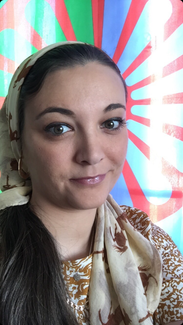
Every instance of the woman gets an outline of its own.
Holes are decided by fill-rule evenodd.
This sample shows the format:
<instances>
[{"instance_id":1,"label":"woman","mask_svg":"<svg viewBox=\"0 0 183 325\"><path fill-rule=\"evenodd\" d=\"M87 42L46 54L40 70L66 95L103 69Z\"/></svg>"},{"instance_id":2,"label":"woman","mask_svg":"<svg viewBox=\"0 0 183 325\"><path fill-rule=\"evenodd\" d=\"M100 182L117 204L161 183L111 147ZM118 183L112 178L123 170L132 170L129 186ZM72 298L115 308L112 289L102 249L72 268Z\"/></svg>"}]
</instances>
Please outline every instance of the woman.
<instances>
[{"instance_id":1,"label":"woman","mask_svg":"<svg viewBox=\"0 0 183 325\"><path fill-rule=\"evenodd\" d=\"M0 195L1 221L1 278L0 299L1 309L0 320L3 325L48 324L153 324L171 323L180 324L183 319L183 306L179 304L182 288L180 276L182 258L170 238L168 243L176 253L177 260L173 262L174 274L166 274L163 285L167 285L168 276L170 281L167 288L162 289L161 258L155 246L167 237L152 225L146 215L140 211L126 207L120 208L112 198L108 195L121 173L127 149L126 106L126 86L116 65L104 52L90 45L71 42L51 45L26 59L15 73L11 83L8 95L1 111L1 187L4 192ZM159 248L163 257L163 247Z\"/></svg>"}]
</instances>

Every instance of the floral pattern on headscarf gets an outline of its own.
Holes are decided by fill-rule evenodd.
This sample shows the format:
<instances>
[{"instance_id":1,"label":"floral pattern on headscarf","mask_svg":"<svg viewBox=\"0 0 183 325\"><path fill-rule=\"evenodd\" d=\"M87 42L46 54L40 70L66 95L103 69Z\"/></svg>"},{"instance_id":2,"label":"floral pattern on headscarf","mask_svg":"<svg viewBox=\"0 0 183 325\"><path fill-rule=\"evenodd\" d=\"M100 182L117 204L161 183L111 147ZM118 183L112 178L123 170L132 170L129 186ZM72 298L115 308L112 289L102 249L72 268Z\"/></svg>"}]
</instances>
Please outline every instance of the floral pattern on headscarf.
<instances>
[{"instance_id":1,"label":"floral pattern on headscarf","mask_svg":"<svg viewBox=\"0 0 183 325\"><path fill-rule=\"evenodd\" d=\"M21 157L21 144L19 132L18 109L18 104L20 91L25 78L29 72L31 68L39 58L47 52L56 47L67 44L78 43L82 42L58 42L60 43L51 44L25 59L17 69L12 78L9 88L8 94L0 111L0 143L1 147L0 154L0 169L1 173L0 184L0 188L3 193L0 194L0 209L2 209L9 206L25 204L29 201L29 195L31 192L31 179L24 180L19 174L18 169L18 162Z\"/></svg>"}]
</instances>

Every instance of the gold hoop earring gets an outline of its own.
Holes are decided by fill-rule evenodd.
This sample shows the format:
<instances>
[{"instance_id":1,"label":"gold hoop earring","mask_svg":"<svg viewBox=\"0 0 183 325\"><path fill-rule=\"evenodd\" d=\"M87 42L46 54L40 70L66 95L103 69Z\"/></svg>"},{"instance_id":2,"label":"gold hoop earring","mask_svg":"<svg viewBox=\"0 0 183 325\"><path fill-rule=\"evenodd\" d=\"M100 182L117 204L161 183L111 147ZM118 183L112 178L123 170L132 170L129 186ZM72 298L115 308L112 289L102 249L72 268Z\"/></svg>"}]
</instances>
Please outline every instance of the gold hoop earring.
<instances>
[{"instance_id":1,"label":"gold hoop earring","mask_svg":"<svg viewBox=\"0 0 183 325\"><path fill-rule=\"evenodd\" d=\"M20 177L24 179L28 179L30 177L29 173L24 171L22 167L22 157L20 157L18 161L18 172Z\"/></svg>"}]
</instances>

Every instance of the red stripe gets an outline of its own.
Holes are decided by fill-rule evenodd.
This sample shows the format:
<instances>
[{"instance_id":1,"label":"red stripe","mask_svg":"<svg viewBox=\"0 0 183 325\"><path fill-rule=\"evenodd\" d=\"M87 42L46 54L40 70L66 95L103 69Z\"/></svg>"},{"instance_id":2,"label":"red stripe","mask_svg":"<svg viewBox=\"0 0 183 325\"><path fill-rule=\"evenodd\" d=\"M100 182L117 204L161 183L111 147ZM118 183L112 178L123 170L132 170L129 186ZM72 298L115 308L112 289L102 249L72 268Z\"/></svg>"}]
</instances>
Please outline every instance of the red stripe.
<instances>
[{"instance_id":1,"label":"red stripe","mask_svg":"<svg viewBox=\"0 0 183 325\"><path fill-rule=\"evenodd\" d=\"M15 22L14 19L14 10L15 12L14 4L14 0L8 0L3 6L0 11L0 31L1 31L8 28L14 29Z\"/></svg>"},{"instance_id":2,"label":"red stripe","mask_svg":"<svg viewBox=\"0 0 183 325\"><path fill-rule=\"evenodd\" d=\"M17 4L19 0L15 0L17 3L15 11L16 17L15 15L16 19L14 29L24 38L38 50L42 49L44 47L48 45L46 43L41 37L27 21L25 15L25 9L30 0L24 0L21 6ZM20 22L20 18L18 17L21 17L21 25Z\"/></svg>"},{"instance_id":3,"label":"red stripe","mask_svg":"<svg viewBox=\"0 0 183 325\"><path fill-rule=\"evenodd\" d=\"M66 38L68 40L76 41L76 37L71 23L70 19L64 0L55 0L55 4L52 0L47 0L55 14L55 16L57 19Z\"/></svg>"},{"instance_id":4,"label":"red stripe","mask_svg":"<svg viewBox=\"0 0 183 325\"><path fill-rule=\"evenodd\" d=\"M172 185L173 189L171 197L165 204L160 205L156 205L150 204L146 198L135 177L127 161L125 161L123 171L123 175L129 191L132 200L133 206L145 211L153 222L156 222L163 219L179 210L182 206L182 202L183 196L182 192L180 188L183 184L181 184L182 174L176 170L173 166L171 166L167 163L162 158L164 169L163 173L168 179ZM172 177L173 174L176 177Z\"/></svg>"},{"instance_id":5,"label":"red stripe","mask_svg":"<svg viewBox=\"0 0 183 325\"><path fill-rule=\"evenodd\" d=\"M183 174L179 172L176 168L171 165L166 161L162 158L162 164L163 168L162 172L171 184L172 186L172 193L171 197L165 204L157 206L151 204L150 207L150 215L149 215L152 221L159 221L166 218L167 216L171 215L177 211L182 207L183 194L181 188L182 190L183 185L182 176ZM154 220L154 219L156 215L156 220Z\"/></svg>"},{"instance_id":6,"label":"red stripe","mask_svg":"<svg viewBox=\"0 0 183 325\"><path fill-rule=\"evenodd\" d=\"M0 97L0 109L1 109L5 99L5 97Z\"/></svg>"},{"instance_id":7,"label":"red stripe","mask_svg":"<svg viewBox=\"0 0 183 325\"><path fill-rule=\"evenodd\" d=\"M25 0L21 3L21 7L19 1L20 0L10 0L1 8L0 13L0 31L4 30L5 29L13 29L19 33L21 35L36 48L39 50L41 48L46 46L46 44L42 39L40 36L27 21L24 14L26 5L31 0Z\"/></svg>"},{"instance_id":8,"label":"red stripe","mask_svg":"<svg viewBox=\"0 0 183 325\"><path fill-rule=\"evenodd\" d=\"M9 73L12 73L13 74L15 70L15 62L7 58L0 54L0 70L4 70Z\"/></svg>"},{"instance_id":9,"label":"red stripe","mask_svg":"<svg viewBox=\"0 0 183 325\"><path fill-rule=\"evenodd\" d=\"M148 0L142 0L137 3L137 1L136 0L132 0L126 20L120 36L118 44L116 48L116 50L113 57L113 60L117 63L126 45L135 26L144 8L144 7Z\"/></svg>"},{"instance_id":10,"label":"red stripe","mask_svg":"<svg viewBox=\"0 0 183 325\"><path fill-rule=\"evenodd\" d=\"M173 137L178 139L182 141L183 141L183 128L178 126L167 124L163 124L163 132L168 135L172 137L173 135ZM172 108L172 113L173 111L173 106Z\"/></svg>"},{"instance_id":11,"label":"red stripe","mask_svg":"<svg viewBox=\"0 0 183 325\"><path fill-rule=\"evenodd\" d=\"M183 16L182 12L183 8L181 1L177 2L177 0L171 0L173 8L171 17L170 18L166 23L164 29L165 40L169 37L170 37L173 32L183 23ZM139 55L126 70L123 75L124 78L126 78L144 61L151 55L153 50L157 50L152 48L152 45L150 41L147 45ZM183 66L183 60L181 56L181 59L177 59L180 61L169 64L175 67L178 63L177 71L178 70L180 69L178 68ZM165 67L163 72L166 76L167 73L168 67Z\"/></svg>"},{"instance_id":12,"label":"red stripe","mask_svg":"<svg viewBox=\"0 0 183 325\"><path fill-rule=\"evenodd\" d=\"M126 160L123 169L123 175L127 186L132 200L133 206L142 210L148 214L149 216L149 207L150 205L146 198L133 173L127 161ZM137 163L138 165L138 162Z\"/></svg>"},{"instance_id":13,"label":"red stripe","mask_svg":"<svg viewBox=\"0 0 183 325\"><path fill-rule=\"evenodd\" d=\"M163 68L163 77L167 76L168 75L173 73L174 72L179 70L183 68L183 55L181 55L181 56L173 61L169 64Z\"/></svg>"},{"instance_id":14,"label":"red stripe","mask_svg":"<svg viewBox=\"0 0 183 325\"><path fill-rule=\"evenodd\" d=\"M182 197L182 193L180 189L176 189L178 190L172 191L172 193L171 198L164 204L160 205L156 205L150 204L149 210L150 208L149 216L152 221L154 223L163 219L164 219L169 216L176 212L181 208L182 208L182 202L183 198Z\"/></svg>"},{"instance_id":15,"label":"red stripe","mask_svg":"<svg viewBox=\"0 0 183 325\"><path fill-rule=\"evenodd\" d=\"M156 216L157 220L155 221L159 221L166 218L167 216L171 215L176 212L181 208L182 208L182 199L183 201L182 193L180 189L176 189L178 190L172 191L172 193L171 198L165 204L157 206L155 205L151 205L150 210L150 217L153 222L153 217Z\"/></svg>"},{"instance_id":16,"label":"red stripe","mask_svg":"<svg viewBox=\"0 0 183 325\"><path fill-rule=\"evenodd\" d=\"M183 5L182 1L172 0L170 0L172 4L172 14L169 20L165 23L164 30L164 40L165 40L180 26L183 22Z\"/></svg>"},{"instance_id":17,"label":"red stripe","mask_svg":"<svg viewBox=\"0 0 183 325\"><path fill-rule=\"evenodd\" d=\"M150 105L151 103L151 98L142 99L138 100L133 100L131 97L131 93L135 90L147 85L151 83L152 81L153 76L151 76L141 81L134 85L129 87L128 85L127 90L128 94L127 101L127 110L126 108L127 116L127 120L130 119L134 119L134 115L131 112L131 107L134 105ZM145 125L149 126L149 122L147 119L143 119L143 120L138 117L135 116L135 119L141 123L142 123Z\"/></svg>"},{"instance_id":18,"label":"red stripe","mask_svg":"<svg viewBox=\"0 0 183 325\"><path fill-rule=\"evenodd\" d=\"M152 54L152 47L151 42L149 42L139 55L138 55L128 68L126 70L123 75L124 80L125 79L139 66Z\"/></svg>"},{"instance_id":19,"label":"red stripe","mask_svg":"<svg viewBox=\"0 0 183 325\"><path fill-rule=\"evenodd\" d=\"M163 104L174 104L183 103L183 91L182 93L178 93L170 95L168 95L163 97Z\"/></svg>"},{"instance_id":20,"label":"red stripe","mask_svg":"<svg viewBox=\"0 0 183 325\"><path fill-rule=\"evenodd\" d=\"M44 47L48 45L46 43L41 37L27 21L25 15L25 10L26 6L30 0L24 0L20 7L20 5L18 5L18 1L20 0L15 0L17 3L15 11L16 17L14 29L30 43L38 50L42 49ZM21 18L21 25L20 22L20 16Z\"/></svg>"},{"instance_id":21,"label":"red stripe","mask_svg":"<svg viewBox=\"0 0 183 325\"><path fill-rule=\"evenodd\" d=\"M128 118L126 119L131 119L148 127L150 127L150 119L139 116L137 116L133 114L130 112L128 112Z\"/></svg>"},{"instance_id":22,"label":"red stripe","mask_svg":"<svg viewBox=\"0 0 183 325\"><path fill-rule=\"evenodd\" d=\"M139 89L148 85L156 81L156 75L150 75L150 76L146 78L141 80L135 84L129 87L131 92L135 90Z\"/></svg>"},{"instance_id":23,"label":"red stripe","mask_svg":"<svg viewBox=\"0 0 183 325\"><path fill-rule=\"evenodd\" d=\"M150 159L150 147L140 139L134 134L130 131L128 130L129 139L133 142L138 149L149 159Z\"/></svg>"},{"instance_id":24,"label":"red stripe","mask_svg":"<svg viewBox=\"0 0 183 325\"><path fill-rule=\"evenodd\" d=\"M26 40L27 39L29 38L29 42L38 50L39 50L47 46L47 44L37 32L31 27L29 31L26 36Z\"/></svg>"},{"instance_id":25,"label":"red stripe","mask_svg":"<svg viewBox=\"0 0 183 325\"><path fill-rule=\"evenodd\" d=\"M129 112L129 111L133 105L150 105L151 103L151 98L144 99L140 100L133 100L131 97L130 99L131 93L129 89L131 87L128 87L128 93L127 108L127 117Z\"/></svg>"},{"instance_id":26,"label":"red stripe","mask_svg":"<svg viewBox=\"0 0 183 325\"><path fill-rule=\"evenodd\" d=\"M100 48L101 48L102 44L103 23L104 9L104 0L99 0L101 1L96 0L92 0L92 9L93 23L94 41L94 45Z\"/></svg>"}]
</instances>

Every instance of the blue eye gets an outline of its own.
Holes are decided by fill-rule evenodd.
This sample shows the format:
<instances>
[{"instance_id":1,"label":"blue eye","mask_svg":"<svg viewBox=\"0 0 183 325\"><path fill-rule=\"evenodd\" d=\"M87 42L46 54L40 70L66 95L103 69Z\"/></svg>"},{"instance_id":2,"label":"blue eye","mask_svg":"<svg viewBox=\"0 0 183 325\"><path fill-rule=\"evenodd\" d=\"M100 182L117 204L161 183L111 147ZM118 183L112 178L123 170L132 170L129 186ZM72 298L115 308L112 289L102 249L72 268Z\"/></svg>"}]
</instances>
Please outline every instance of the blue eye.
<instances>
[{"instance_id":1,"label":"blue eye","mask_svg":"<svg viewBox=\"0 0 183 325\"><path fill-rule=\"evenodd\" d=\"M53 134L54 135L58 136L63 134L71 130L71 126L70 128L69 126L65 124L60 124L60 123L58 124L52 124L48 125L45 129L45 131Z\"/></svg>"}]
</instances>

